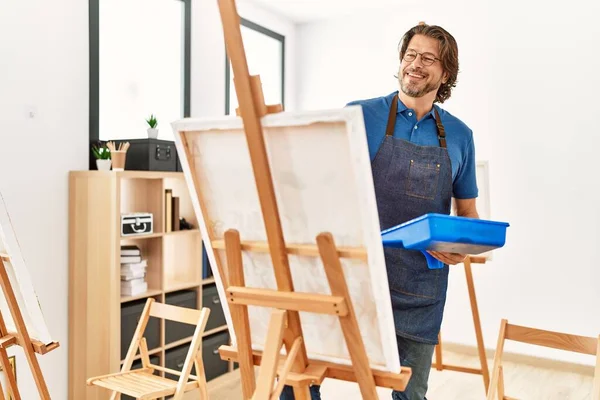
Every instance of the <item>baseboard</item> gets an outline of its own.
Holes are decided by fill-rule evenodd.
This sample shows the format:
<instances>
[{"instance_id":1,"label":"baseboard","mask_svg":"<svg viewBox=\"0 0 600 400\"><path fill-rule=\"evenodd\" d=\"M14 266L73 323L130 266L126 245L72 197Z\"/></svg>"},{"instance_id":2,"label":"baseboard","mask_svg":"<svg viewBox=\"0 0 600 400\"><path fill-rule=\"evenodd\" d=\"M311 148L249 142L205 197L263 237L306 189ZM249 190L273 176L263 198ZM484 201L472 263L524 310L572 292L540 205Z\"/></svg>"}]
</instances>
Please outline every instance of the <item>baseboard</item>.
<instances>
[{"instance_id":1,"label":"baseboard","mask_svg":"<svg viewBox=\"0 0 600 400\"><path fill-rule=\"evenodd\" d=\"M548 369L559 370L563 372L567 371L587 376L594 377L594 366L571 362L511 352L504 351L502 360L510 362L530 365L536 367ZM442 351L447 351L470 356L478 357L478 350L476 346L467 345L443 341L442 344ZM486 357L490 360L494 359L495 349L486 349ZM490 374L493 367L491 360L489 366Z\"/></svg>"}]
</instances>

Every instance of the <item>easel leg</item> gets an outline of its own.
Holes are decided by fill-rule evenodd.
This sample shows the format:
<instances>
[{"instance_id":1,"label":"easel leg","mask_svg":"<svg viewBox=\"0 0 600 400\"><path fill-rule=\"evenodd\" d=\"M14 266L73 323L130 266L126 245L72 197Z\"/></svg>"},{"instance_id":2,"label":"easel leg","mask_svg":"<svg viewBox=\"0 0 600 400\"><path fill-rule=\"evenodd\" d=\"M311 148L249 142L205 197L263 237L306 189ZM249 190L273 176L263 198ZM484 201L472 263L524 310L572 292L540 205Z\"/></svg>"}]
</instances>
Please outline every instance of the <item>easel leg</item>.
<instances>
[{"instance_id":1,"label":"easel leg","mask_svg":"<svg viewBox=\"0 0 600 400\"><path fill-rule=\"evenodd\" d=\"M283 336L287 321L287 314L285 310L273 310L271 314L271 319L269 323L266 340L265 349L258 378L256 391L252 399L255 400L270 400L277 371L280 350L283 344Z\"/></svg>"},{"instance_id":2,"label":"easel leg","mask_svg":"<svg viewBox=\"0 0 600 400\"><path fill-rule=\"evenodd\" d=\"M20 395L14 374L9 361L7 352L6 348L2 346L0 349L0 362L2 367L6 374L8 382L8 386L9 392L13 400L21 400ZM3 337L7 335L8 333L2 314L0 312L0 336ZM0 384L0 400L4 400L4 393Z\"/></svg>"},{"instance_id":3,"label":"easel leg","mask_svg":"<svg viewBox=\"0 0 600 400\"><path fill-rule=\"evenodd\" d=\"M435 346L435 362L436 368L439 372L443 369L442 352L442 344L441 333L442 332L438 333L438 345Z\"/></svg>"},{"instance_id":4,"label":"easel leg","mask_svg":"<svg viewBox=\"0 0 600 400\"><path fill-rule=\"evenodd\" d=\"M333 237L330 233L324 233L317 236L317 242L320 254L324 264L325 270L331 290L332 295L344 297L347 302L348 312L347 316L339 318L344 336L352 362L353 366L363 399L378 399L375 382L359 328L344 274L337 250L334 242Z\"/></svg>"},{"instance_id":5,"label":"easel leg","mask_svg":"<svg viewBox=\"0 0 600 400\"><path fill-rule=\"evenodd\" d=\"M306 386L293 387L294 396L295 400L310 400L311 398L310 390L308 385L304 385Z\"/></svg>"},{"instance_id":6,"label":"easel leg","mask_svg":"<svg viewBox=\"0 0 600 400\"><path fill-rule=\"evenodd\" d=\"M34 353L30 337L21 313L13 290L9 280L4 262L0 260L1 265L0 272L0 282L15 325L17 329L17 336L29 365L37 387L41 399L46 400L50 400L49 392L42 373L36 356Z\"/></svg>"},{"instance_id":7,"label":"easel leg","mask_svg":"<svg viewBox=\"0 0 600 400\"><path fill-rule=\"evenodd\" d=\"M474 324L478 351L481 365L481 369L485 388L487 395L487 389L489 385L490 379L488 365L486 357L480 319L473 278L470 258L468 256L464 262L465 272L466 278Z\"/></svg>"},{"instance_id":8,"label":"easel leg","mask_svg":"<svg viewBox=\"0 0 600 400\"><path fill-rule=\"evenodd\" d=\"M256 385L255 379L253 357L251 349L251 337L248 312L247 306L230 302L229 304L236 337L239 357L238 361L239 365L242 383L242 390L244 399L251 399L255 391ZM243 270L241 247L239 232L235 230L228 230L224 235L229 275L229 283L233 286L245 287L245 282Z\"/></svg>"},{"instance_id":9,"label":"easel leg","mask_svg":"<svg viewBox=\"0 0 600 400\"><path fill-rule=\"evenodd\" d=\"M21 399L19 391L17 386L15 377L10 364L6 349L3 346L0 350L0 361L2 365L3 370L5 371L8 383L9 392L14 400L19 400ZM1 396L0 399L4 399L3 391L0 385Z\"/></svg>"},{"instance_id":10,"label":"easel leg","mask_svg":"<svg viewBox=\"0 0 600 400\"><path fill-rule=\"evenodd\" d=\"M271 394L270 400L278 400L283 389L284 388L287 376L291 369L294 361L296 359L299 350L302 343L302 337L297 337L292 347L290 352L287 357L282 369L279 373L279 381L276 387Z\"/></svg>"}]
</instances>

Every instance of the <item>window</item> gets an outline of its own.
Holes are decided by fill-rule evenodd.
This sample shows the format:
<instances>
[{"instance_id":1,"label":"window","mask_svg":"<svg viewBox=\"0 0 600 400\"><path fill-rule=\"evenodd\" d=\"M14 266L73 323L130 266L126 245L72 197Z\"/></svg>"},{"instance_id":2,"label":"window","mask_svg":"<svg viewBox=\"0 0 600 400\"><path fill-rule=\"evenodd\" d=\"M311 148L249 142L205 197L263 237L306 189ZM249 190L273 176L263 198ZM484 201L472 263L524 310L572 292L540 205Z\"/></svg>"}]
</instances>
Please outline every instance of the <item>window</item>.
<instances>
[{"instance_id":1,"label":"window","mask_svg":"<svg viewBox=\"0 0 600 400\"><path fill-rule=\"evenodd\" d=\"M284 99L285 59L285 37L281 35L250 21L241 18L241 33L249 69L250 75L260 75L266 105L279 104L285 107ZM239 106L233 81L233 75L228 56L226 62L226 114L235 116L235 109Z\"/></svg>"},{"instance_id":2,"label":"window","mask_svg":"<svg viewBox=\"0 0 600 400\"><path fill-rule=\"evenodd\" d=\"M170 124L174 120L189 116L190 104L190 44L191 0L90 0L90 140L94 142L99 140L134 139L148 138L146 120L152 113L158 118L159 140L174 140ZM90 166L94 163L91 157Z\"/></svg>"}]
</instances>

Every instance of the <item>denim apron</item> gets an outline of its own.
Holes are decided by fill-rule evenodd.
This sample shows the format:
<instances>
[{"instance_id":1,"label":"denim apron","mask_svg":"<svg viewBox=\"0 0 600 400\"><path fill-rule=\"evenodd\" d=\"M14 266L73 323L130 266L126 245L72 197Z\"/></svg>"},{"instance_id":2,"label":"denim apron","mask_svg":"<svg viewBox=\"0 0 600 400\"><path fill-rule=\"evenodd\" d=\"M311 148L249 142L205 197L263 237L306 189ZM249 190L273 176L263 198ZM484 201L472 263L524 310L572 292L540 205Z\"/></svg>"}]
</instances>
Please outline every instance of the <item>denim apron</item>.
<instances>
[{"instance_id":1,"label":"denim apron","mask_svg":"<svg viewBox=\"0 0 600 400\"><path fill-rule=\"evenodd\" d=\"M393 137L397 112L398 95L395 95L390 108L385 138L372 163L372 169L380 226L382 230L395 226L428 213L450 214L452 193L452 175L451 162L446 147L445 132L438 112L434 105L435 116L440 146L420 146L405 140ZM398 335L424 343L437 344L445 304L448 281L449 266L445 263L441 269L429 269L424 254L418 251L384 247L385 258L392 304L395 328Z\"/></svg>"}]
</instances>

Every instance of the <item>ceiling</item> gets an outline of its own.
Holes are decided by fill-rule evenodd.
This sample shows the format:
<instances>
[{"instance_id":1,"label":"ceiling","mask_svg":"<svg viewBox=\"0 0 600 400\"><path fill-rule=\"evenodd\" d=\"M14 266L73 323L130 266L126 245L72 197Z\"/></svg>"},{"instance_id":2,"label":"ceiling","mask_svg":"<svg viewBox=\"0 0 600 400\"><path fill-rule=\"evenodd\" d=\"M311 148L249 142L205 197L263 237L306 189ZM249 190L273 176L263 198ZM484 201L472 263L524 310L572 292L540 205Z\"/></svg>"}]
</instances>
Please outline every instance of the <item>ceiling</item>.
<instances>
[{"instance_id":1,"label":"ceiling","mask_svg":"<svg viewBox=\"0 0 600 400\"><path fill-rule=\"evenodd\" d=\"M347 14L354 14L361 11L365 11L385 7L398 7L400 0L250 0L262 8L285 17L296 23L303 23L322 19L333 18Z\"/></svg>"}]
</instances>

